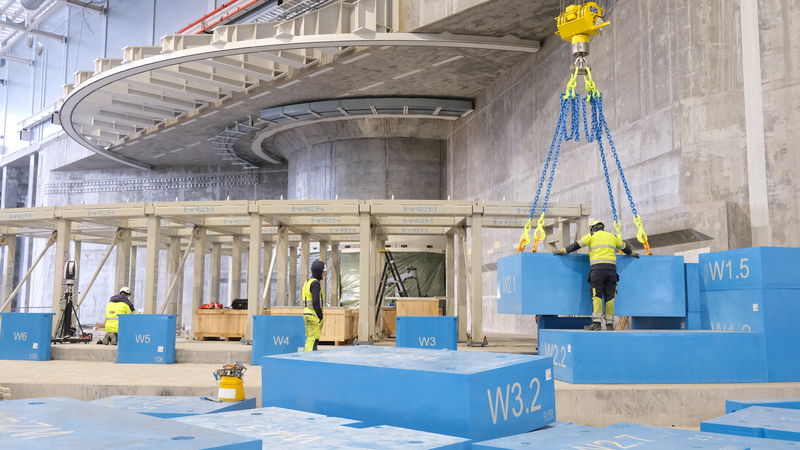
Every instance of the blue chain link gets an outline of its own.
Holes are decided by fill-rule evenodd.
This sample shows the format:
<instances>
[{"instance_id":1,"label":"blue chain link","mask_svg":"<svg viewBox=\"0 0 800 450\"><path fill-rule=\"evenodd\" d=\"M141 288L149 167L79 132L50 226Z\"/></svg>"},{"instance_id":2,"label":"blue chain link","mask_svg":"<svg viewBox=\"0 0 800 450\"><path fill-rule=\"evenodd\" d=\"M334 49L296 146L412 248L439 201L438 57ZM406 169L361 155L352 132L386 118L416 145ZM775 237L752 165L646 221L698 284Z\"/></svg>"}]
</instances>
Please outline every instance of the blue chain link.
<instances>
[{"instance_id":1,"label":"blue chain link","mask_svg":"<svg viewBox=\"0 0 800 450\"><path fill-rule=\"evenodd\" d=\"M614 222L618 222L618 216L614 197L609 174L605 152L602 140L602 134L603 128L599 125L605 121L599 117L602 115L602 108L598 107L601 102L601 97L597 99L593 98L589 100L592 105L592 127L593 139L597 141L602 164L603 170L611 207Z\"/></svg>"},{"instance_id":2,"label":"blue chain link","mask_svg":"<svg viewBox=\"0 0 800 450\"><path fill-rule=\"evenodd\" d=\"M566 120L568 109L568 100L561 98L560 113L546 159L538 184L534 200L531 206L528 218L531 219L535 215L544 183L551 160L554 154L558 155L564 134L562 131L566 126ZM544 202L545 205L549 198L550 184L552 184L552 177L551 175L547 191L547 197ZM557 147L559 150L555 151Z\"/></svg>"},{"instance_id":3,"label":"blue chain link","mask_svg":"<svg viewBox=\"0 0 800 450\"><path fill-rule=\"evenodd\" d=\"M571 123L569 127L569 132L566 131L566 123L565 125L564 140L579 142L580 140L580 119L579 115L581 110L580 105L580 95L576 95L568 99L569 107L571 110Z\"/></svg>"},{"instance_id":4,"label":"blue chain link","mask_svg":"<svg viewBox=\"0 0 800 450\"><path fill-rule=\"evenodd\" d=\"M602 129L598 132L599 136L604 130L622 182L634 217L638 216L638 211L636 207L626 178L622 167L614 141L604 115L602 101L602 96L597 99L598 101L597 107L598 111L599 124Z\"/></svg>"}]
</instances>

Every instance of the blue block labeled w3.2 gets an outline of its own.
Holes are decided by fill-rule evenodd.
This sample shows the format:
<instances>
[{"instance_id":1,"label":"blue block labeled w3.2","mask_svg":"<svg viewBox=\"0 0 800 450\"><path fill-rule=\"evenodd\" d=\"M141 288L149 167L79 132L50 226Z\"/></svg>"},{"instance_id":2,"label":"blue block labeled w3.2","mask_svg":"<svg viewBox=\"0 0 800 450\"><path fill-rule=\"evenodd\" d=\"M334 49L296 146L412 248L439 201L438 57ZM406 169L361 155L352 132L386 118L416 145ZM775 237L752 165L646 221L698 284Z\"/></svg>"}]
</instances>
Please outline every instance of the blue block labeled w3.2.
<instances>
[{"instance_id":1,"label":"blue block labeled w3.2","mask_svg":"<svg viewBox=\"0 0 800 450\"><path fill-rule=\"evenodd\" d=\"M757 406L753 406L729 414L705 421L701 423L701 431L720 433L742 436L747 436L794 441L800 441L800 410Z\"/></svg>"},{"instance_id":2,"label":"blue block labeled w3.2","mask_svg":"<svg viewBox=\"0 0 800 450\"><path fill-rule=\"evenodd\" d=\"M396 320L396 343L397 347L455 350L457 350L457 317L449 316L398 316Z\"/></svg>"},{"instance_id":3,"label":"blue block labeled w3.2","mask_svg":"<svg viewBox=\"0 0 800 450\"><path fill-rule=\"evenodd\" d=\"M176 324L177 314L125 314L119 316L119 325L117 363L138 363L161 364L171 364L175 362Z\"/></svg>"},{"instance_id":4,"label":"blue block labeled w3.2","mask_svg":"<svg viewBox=\"0 0 800 450\"><path fill-rule=\"evenodd\" d=\"M253 320L252 365L260 365L262 356L296 352L303 349L305 344L305 324L302 316L286 316L254 315Z\"/></svg>"},{"instance_id":5,"label":"blue block labeled w3.2","mask_svg":"<svg viewBox=\"0 0 800 450\"><path fill-rule=\"evenodd\" d=\"M777 288L788 289L800 289L800 279L797 275L797 269L800 265L800 248L766 247L757 247L700 254L699 259L701 271L701 291L716 290Z\"/></svg>"},{"instance_id":6,"label":"blue block labeled w3.2","mask_svg":"<svg viewBox=\"0 0 800 450\"><path fill-rule=\"evenodd\" d=\"M221 432L208 433L208 429L180 423L67 398L43 398L6 401L0 402L0 447L18 450L67 449L98 449L102 448L131 449L229 449L260 450L263 446L259 439Z\"/></svg>"},{"instance_id":7,"label":"blue block labeled w3.2","mask_svg":"<svg viewBox=\"0 0 800 450\"><path fill-rule=\"evenodd\" d=\"M129 411L160 418L170 418L226 412L239 410L252 409L256 407L256 399L253 398L235 402L217 402L204 397L156 396L113 396L91 401L95 404L120 410Z\"/></svg>"},{"instance_id":8,"label":"blue block labeled w3.2","mask_svg":"<svg viewBox=\"0 0 800 450\"><path fill-rule=\"evenodd\" d=\"M358 419L373 425L389 425L473 439L489 439L541 428L555 420L554 381L552 375L552 358L525 355L416 349L376 346L357 347L269 356L262 359L262 405ZM359 383L342 383L335 389L309 389L307 383L297 383L299 373L303 379L358 379Z\"/></svg>"},{"instance_id":9,"label":"blue block labeled w3.2","mask_svg":"<svg viewBox=\"0 0 800 450\"><path fill-rule=\"evenodd\" d=\"M561 315L589 315L593 312L588 277L590 267L588 256L582 254L558 256L545 253L526 253L522 252L498 259L497 281L498 287L498 312L510 314ZM635 258L624 256L617 257L617 270L620 277L616 299L616 314L622 316L681 317L686 316L686 298L684 265L682 257L657 255Z\"/></svg>"},{"instance_id":10,"label":"blue block labeled w3.2","mask_svg":"<svg viewBox=\"0 0 800 450\"><path fill-rule=\"evenodd\" d=\"M0 359L9 360L20 360L49 361L51 357L51 336L53 313L0 313Z\"/></svg>"}]
</instances>

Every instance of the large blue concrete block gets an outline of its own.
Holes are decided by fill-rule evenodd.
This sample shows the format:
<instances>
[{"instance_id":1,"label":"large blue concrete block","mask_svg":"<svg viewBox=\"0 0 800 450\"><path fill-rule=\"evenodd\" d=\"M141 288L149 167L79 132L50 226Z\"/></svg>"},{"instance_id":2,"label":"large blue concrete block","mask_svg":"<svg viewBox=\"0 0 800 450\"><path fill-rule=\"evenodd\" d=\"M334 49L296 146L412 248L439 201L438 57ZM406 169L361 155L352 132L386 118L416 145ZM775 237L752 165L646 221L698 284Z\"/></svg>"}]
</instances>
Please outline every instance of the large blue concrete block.
<instances>
[{"instance_id":1,"label":"large blue concrete block","mask_svg":"<svg viewBox=\"0 0 800 450\"><path fill-rule=\"evenodd\" d=\"M175 362L176 324L177 315L171 314L126 314L119 316L119 323L117 363L135 363L170 364Z\"/></svg>"},{"instance_id":2,"label":"large blue concrete block","mask_svg":"<svg viewBox=\"0 0 800 450\"><path fill-rule=\"evenodd\" d=\"M590 288L587 281L589 269L588 255L579 254L560 256L544 253L528 253L515 254L498 259L498 313L553 315L590 315L592 311ZM686 312L686 296L684 267L682 256L643 256L638 259L625 256L618 257L617 269L620 276L616 301L616 314L625 316L684 317Z\"/></svg>"},{"instance_id":3,"label":"large blue concrete block","mask_svg":"<svg viewBox=\"0 0 800 450\"><path fill-rule=\"evenodd\" d=\"M701 431L711 432L735 435L759 437L800 442L800 410L793 409L754 406L705 421L701 423Z\"/></svg>"},{"instance_id":4,"label":"large blue concrete block","mask_svg":"<svg viewBox=\"0 0 800 450\"><path fill-rule=\"evenodd\" d=\"M397 316L396 321L396 347L457 350L458 337L457 332L457 317L451 316Z\"/></svg>"},{"instance_id":5,"label":"large blue concrete block","mask_svg":"<svg viewBox=\"0 0 800 450\"><path fill-rule=\"evenodd\" d=\"M756 247L701 254L699 258L702 276L701 287L702 291L717 290L770 288L800 289L800 279L797 275L797 269L800 265L800 248L766 247Z\"/></svg>"},{"instance_id":6,"label":"large blue concrete block","mask_svg":"<svg viewBox=\"0 0 800 450\"><path fill-rule=\"evenodd\" d=\"M252 409L256 407L256 398L235 402L219 402L203 397L159 396L112 396L92 401L92 403L121 410L129 411L161 418L171 418L195 415L219 413L240 410Z\"/></svg>"},{"instance_id":7,"label":"large blue concrete block","mask_svg":"<svg viewBox=\"0 0 800 450\"><path fill-rule=\"evenodd\" d=\"M465 352L373 346L360 346L348 348L268 356L262 359L262 404L323 414L348 417L377 425L389 425L475 439L489 439L539 428L555 421L554 384L552 373L552 358L524 355L478 352ZM297 383L298 373L305 379L355 379L358 383L341 383L334 389L309 389L307 383Z\"/></svg>"},{"instance_id":8,"label":"large blue concrete block","mask_svg":"<svg viewBox=\"0 0 800 450\"><path fill-rule=\"evenodd\" d=\"M283 449L287 448L308 449L314 448L337 449L369 448L382 449L397 449L468 448L469 440L462 438L384 425L362 427L360 423L347 419L273 407L267 407L254 410L222 413L211 416L195 416L172 419L185 423L214 430L226 431L263 440L264 449Z\"/></svg>"},{"instance_id":9,"label":"large blue concrete block","mask_svg":"<svg viewBox=\"0 0 800 450\"><path fill-rule=\"evenodd\" d=\"M262 356L296 352L303 349L305 344L305 324L302 316L286 316L254 315L253 320L252 364L260 365Z\"/></svg>"},{"instance_id":10,"label":"large blue concrete block","mask_svg":"<svg viewBox=\"0 0 800 450\"><path fill-rule=\"evenodd\" d=\"M555 375L558 380L580 384L711 383L728 382L766 382L768 377L765 348L765 337L762 333L694 331L608 331L541 330L539 344L540 354L553 357Z\"/></svg>"},{"instance_id":11,"label":"large blue concrete block","mask_svg":"<svg viewBox=\"0 0 800 450\"><path fill-rule=\"evenodd\" d=\"M542 341L539 335L542 329L569 329L582 330L585 326L590 325L592 321L591 317L570 317L548 316L537 316L537 343Z\"/></svg>"},{"instance_id":12,"label":"large blue concrete block","mask_svg":"<svg viewBox=\"0 0 800 450\"><path fill-rule=\"evenodd\" d=\"M789 399L763 399L741 400L726 400L726 413L731 413L753 406L760 406L778 408L783 408L800 410L800 398L793 398Z\"/></svg>"},{"instance_id":13,"label":"large blue concrete block","mask_svg":"<svg viewBox=\"0 0 800 450\"><path fill-rule=\"evenodd\" d=\"M791 449L800 448L793 443L780 440L752 438L669 428L621 423L603 428L598 428L573 425L563 426L521 434L473 444L473 449L596 449L646 449L650 450L699 449L753 450L760 449Z\"/></svg>"},{"instance_id":14,"label":"large blue concrete block","mask_svg":"<svg viewBox=\"0 0 800 450\"><path fill-rule=\"evenodd\" d=\"M51 338L53 313L0 313L0 359L11 360L22 360L49 361L51 357Z\"/></svg>"},{"instance_id":15,"label":"large blue concrete block","mask_svg":"<svg viewBox=\"0 0 800 450\"><path fill-rule=\"evenodd\" d=\"M687 263L684 265L685 271L687 312L700 312L702 309L702 302L700 284L700 265L697 263Z\"/></svg>"},{"instance_id":16,"label":"large blue concrete block","mask_svg":"<svg viewBox=\"0 0 800 450\"><path fill-rule=\"evenodd\" d=\"M98 405L68 398L43 398L6 401L0 402L0 447L18 450L67 449L102 449L106 448L125 449L239 449L254 450L262 448L261 440L223 432L209 433L207 429Z\"/></svg>"}]
</instances>

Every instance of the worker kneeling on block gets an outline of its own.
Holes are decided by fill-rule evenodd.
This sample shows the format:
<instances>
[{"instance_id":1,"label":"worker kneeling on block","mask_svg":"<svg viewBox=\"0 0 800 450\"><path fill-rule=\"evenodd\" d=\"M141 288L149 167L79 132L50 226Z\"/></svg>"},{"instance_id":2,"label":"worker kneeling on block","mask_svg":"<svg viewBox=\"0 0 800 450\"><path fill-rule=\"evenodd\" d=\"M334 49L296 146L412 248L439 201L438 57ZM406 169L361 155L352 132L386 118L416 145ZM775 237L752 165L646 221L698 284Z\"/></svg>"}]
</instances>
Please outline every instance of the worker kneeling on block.
<instances>
[{"instance_id":1,"label":"worker kneeling on block","mask_svg":"<svg viewBox=\"0 0 800 450\"><path fill-rule=\"evenodd\" d=\"M122 314L129 314L133 312L135 308L130 300L131 291L129 287L122 287L117 295L112 296L106 308L106 314L105 329L106 333L102 341L98 341L98 344L113 345L117 345L119 325L118 316Z\"/></svg>"},{"instance_id":2,"label":"worker kneeling on block","mask_svg":"<svg viewBox=\"0 0 800 450\"><path fill-rule=\"evenodd\" d=\"M325 271L325 263L319 260L315 260L311 266L311 277L305 283L302 290L302 299L304 303L304 317L306 336L305 351L310 351L317 350L317 347L321 333L323 322L322 299L324 296L320 281L324 279Z\"/></svg>"},{"instance_id":3,"label":"worker kneeling on block","mask_svg":"<svg viewBox=\"0 0 800 450\"><path fill-rule=\"evenodd\" d=\"M593 306L592 323L584 328L588 330L601 330L604 322L606 330L614 330L614 304L619 278L616 269L616 251L621 250L627 255L637 258L640 257L621 238L604 230L604 224L596 220L589 225L589 233L567 247L558 250L553 254L562 255L573 252L583 247L589 246L590 271L589 276ZM605 300L605 308L603 308L603 300Z\"/></svg>"}]
</instances>

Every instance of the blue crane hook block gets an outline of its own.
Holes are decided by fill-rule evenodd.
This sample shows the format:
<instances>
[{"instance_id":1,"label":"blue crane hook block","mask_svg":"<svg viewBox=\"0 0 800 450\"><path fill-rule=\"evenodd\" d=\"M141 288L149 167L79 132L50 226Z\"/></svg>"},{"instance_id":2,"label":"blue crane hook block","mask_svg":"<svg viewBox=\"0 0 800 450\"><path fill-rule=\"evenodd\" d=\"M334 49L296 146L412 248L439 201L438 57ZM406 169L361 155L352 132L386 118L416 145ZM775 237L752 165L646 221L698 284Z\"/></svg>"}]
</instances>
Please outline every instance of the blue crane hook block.
<instances>
[{"instance_id":1,"label":"blue crane hook block","mask_svg":"<svg viewBox=\"0 0 800 450\"><path fill-rule=\"evenodd\" d=\"M112 396L92 401L92 403L121 410L129 411L160 418L171 418L195 415L209 414L240 410L252 409L256 407L256 399L252 398L234 402L217 402L204 397L160 396Z\"/></svg>"},{"instance_id":2,"label":"blue crane hook block","mask_svg":"<svg viewBox=\"0 0 800 450\"><path fill-rule=\"evenodd\" d=\"M800 248L767 247L748 248L700 254L699 261L701 268L701 291L743 289L779 288L786 289L800 289L800 278L797 274L797 269L800 265Z\"/></svg>"},{"instance_id":3,"label":"blue crane hook block","mask_svg":"<svg viewBox=\"0 0 800 450\"><path fill-rule=\"evenodd\" d=\"M469 440L462 438L384 425L368 427L362 427L358 421L275 407L260 408L260 409L222 413L211 416L189 416L172 420L214 430L227 431L263 440L264 448L284 449L289 448L305 449L322 448L329 449L348 448L403 449L468 448Z\"/></svg>"},{"instance_id":4,"label":"blue crane hook block","mask_svg":"<svg viewBox=\"0 0 800 450\"><path fill-rule=\"evenodd\" d=\"M134 363L171 364L175 362L176 325L177 314L125 314L119 316L119 325L117 363Z\"/></svg>"},{"instance_id":5,"label":"blue crane hook block","mask_svg":"<svg viewBox=\"0 0 800 450\"><path fill-rule=\"evenodd\" d=\"M22 450L98 448L135 449L149 450L154 449L262 449L262 444L259 439L223 432L208 433L208 429L157 418L67 398L43 398L6 401L0 402L0 447Z\"/></svg>"},{"instance_id":6,"label":"blue crane hook block","mask_svg":"<svg viewBox=\"0 0 800 450\"><path fill-rule=\"evenodd\" d=\"M498 312L512 314L553 315L592 315L592 306L588 276L590 267L588 255L578 254L558 256L547 253L521 252L498 259L497 281L498 289ZM685 276L683 258L679 256L643 256L638 259L621 255L617 259L617 270L620 277L615 307L618 316L684 317L686 313Z\"/></svg>"},{"instance_id":7,"label":"blue crane hook block","mask_svg":"<svg viewBox=\"0 0 800 450\"><path fill-rule=\"evenodd\" d=\"M719 417L701 422L701 431L720 433L742 436L747 436L800 442L800 410L793 409L753 406Z\"/></svg>"},{"instance_id":8,"label":"blue crane hook block","mask_svg":"<svg viewBox=\"0 0 800 450\"><path fill-rule=\"evenodd\" d=\"M552 376L552 358L526 355L478 352L466 352L374 346L359 346L319 351L267 356L262 359L262 404L328 415L343 416L376 425L389 425L473 439L489 439L541 428L555 420L554 380ZM305 380L322 379L352 379L358 382L340 384L334 389L309 389L307 383L298 382L298 373Z\"/></svg>"},{"instance_id":9,"label":"blue crane hook block","mask_svg":"<svg viewBox=\"0 0 800 450\"><path fill-rule=\"evenodd\" d=\"M457 350L457 317L451 316L397 316L396 321L396 343L397 347L436 349Z\"/></svg>"},{"instance_id":10,"label":"blue crane hook block","mask_svg":"<svg viewBox=\"0 0 800 450\"><path fill-rule=\"evenodd\" d=\"M579 384L626 384L681 383L764 382L768 381L764 333L696 331L607 331L559 330L544 329L540 331L539 353L553 358L555 376L558 380Z\"/></svg>"},{"instance_id":11,"label":"blue crane hook block","mask_svg":"<svg viewBox=\"0 0 800 450\"><path fill-rule=\"evenodd\" d=\"M762 399L740 400L726 400L726 413L731 413L753 406L760 406L778 408L783 408L800 410L800 398L788 399Z\"/></svg>"},{"instance_id":12,"label":"blue crane hook block","mask_svg":"<svg viewBox=\"0 0 800 450\"><path fill-rule=\"evenodd\" d=\"M254 315L253 320L252 365L260 365L262 356L296 352L303 349L305 344L305 324L302 316L286 316Z\"/></svg>"},{"instance_id":13,"label":"blue crane hook block","mask_svg":"<svg viewBox=\"0 0 800 450\"><path fill-rule=\"evenodd\" d=\"M53 313L0 313L0 359L9 360L20 360L49 361L51 357L51 337Z\"/></svg>"}]
</instances>

